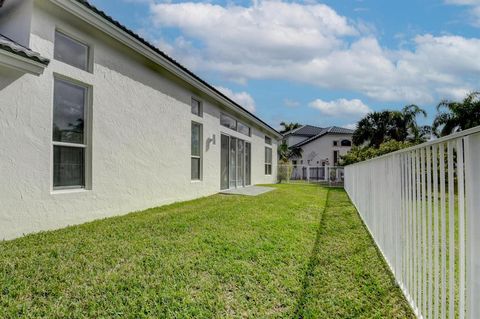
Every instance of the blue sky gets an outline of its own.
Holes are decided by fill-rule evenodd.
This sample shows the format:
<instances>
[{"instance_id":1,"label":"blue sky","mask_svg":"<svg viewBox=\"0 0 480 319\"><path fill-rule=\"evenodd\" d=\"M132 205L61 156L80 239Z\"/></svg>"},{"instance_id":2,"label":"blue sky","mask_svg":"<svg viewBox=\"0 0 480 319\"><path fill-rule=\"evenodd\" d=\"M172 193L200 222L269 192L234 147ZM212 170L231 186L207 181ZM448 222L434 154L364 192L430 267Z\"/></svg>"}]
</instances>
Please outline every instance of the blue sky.
<instances>
[{"instance_id":1,"label":"blue sky","mask_svg":"<svg viewBox=\"0 0 480 319\"><path fill-rule=\"evenodd\" d=\"M468 91L480 89L480 0L425 0L383 1L379 0L277 1L215 1L91 0L93 4L143 36L216 87L275 127L282 121L291 121L322 126L336 125L350 127L368 111L388 108L399 109L405 105L414 103L428 110L429 118L420 121L429 124L435 113L435 106L442 98L461 99Z\"/></svg>"}]
</instances>

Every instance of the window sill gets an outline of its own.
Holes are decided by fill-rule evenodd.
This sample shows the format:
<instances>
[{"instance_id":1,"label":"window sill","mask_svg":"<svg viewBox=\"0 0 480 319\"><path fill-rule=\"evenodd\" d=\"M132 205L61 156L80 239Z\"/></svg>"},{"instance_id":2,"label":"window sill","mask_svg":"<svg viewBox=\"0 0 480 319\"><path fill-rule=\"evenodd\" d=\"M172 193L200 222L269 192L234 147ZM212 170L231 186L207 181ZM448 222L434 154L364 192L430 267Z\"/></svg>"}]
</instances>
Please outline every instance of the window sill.
<instances>
[{"instance_id":1,"label":"window sill","mask_svg":"<svg viewBox=\"0 0 480 319\"><path fill-rule=\"evenodd\" d=\"M82 193L89 192L90 190L83 188L74 188L72 189L55 189L51 191L52 196L53 195L61 194L65 194Z\"/></svg>"},{"instance_id":2,"label":"window sill","mask_svg":"<svg viewBox=\"0 0 480 319\"><path fill-rule=\"evenodd\" d=\"M191 180L191 182L192 184L201 183L204 181L202 180Z\"/></svg>"}]
</instances>

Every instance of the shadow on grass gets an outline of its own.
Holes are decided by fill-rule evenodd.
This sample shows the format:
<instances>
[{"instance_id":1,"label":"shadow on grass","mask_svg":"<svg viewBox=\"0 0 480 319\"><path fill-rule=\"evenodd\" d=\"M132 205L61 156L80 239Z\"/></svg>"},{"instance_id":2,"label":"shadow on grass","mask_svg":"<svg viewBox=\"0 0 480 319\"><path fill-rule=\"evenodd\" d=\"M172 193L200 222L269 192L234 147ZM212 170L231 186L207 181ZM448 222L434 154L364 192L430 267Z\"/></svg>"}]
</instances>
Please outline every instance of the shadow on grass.
<instances>
[{"instance_id":1,"label":"shadow on grass","mask_svg":"<svg viewBox=\"0 0 480 319\"><path fill-rule=\"evenodd\" d=\"M322 212L316 234L316 238L314 243L310 257L307 268L304 275L302 282L302 289L300 294L297 300L294 313L292 318L304 318L304 312L308 296L308 292L314 275L314 271L320 262L319 256L320 252L320 241L322 232L322 228L323 222L329 201L330 190L327 189L326 201Z\"/></svg>"}]
</instances>

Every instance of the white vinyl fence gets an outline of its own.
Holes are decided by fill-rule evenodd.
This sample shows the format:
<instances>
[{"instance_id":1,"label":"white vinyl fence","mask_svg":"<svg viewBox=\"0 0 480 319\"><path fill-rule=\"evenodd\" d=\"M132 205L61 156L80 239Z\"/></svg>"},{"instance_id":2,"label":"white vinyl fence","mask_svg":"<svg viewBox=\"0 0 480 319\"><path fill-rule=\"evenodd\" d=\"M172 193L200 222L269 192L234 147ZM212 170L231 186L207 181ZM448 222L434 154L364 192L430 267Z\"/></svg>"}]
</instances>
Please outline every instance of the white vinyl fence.
<instances>
[{"instance_id":1,"label":"white vinyl fence","mask_svg":"<svg viewBox=\"0 0 480 319\"><path fill-rule=\"evenodd\" d=\"M383 254L406 297L419 318L459 318L480 319L480 128L479 127L371 160L345 167L345 188L380 250Z\"/></svg>"},{"instance_id":2,"label":"white vinyl fence","mask_svg":"<svg viewBox=\"0 0 480 319\"><path fill-rule=\"evenodd\" d=\"M306 182L327 184L334 186L343 186L344 178L344 168L337 166L320 166L300 165L282 164L278 164L278 175L279 182L286 182L286 183L302 181Z\"/></svg>"}]
</instances>

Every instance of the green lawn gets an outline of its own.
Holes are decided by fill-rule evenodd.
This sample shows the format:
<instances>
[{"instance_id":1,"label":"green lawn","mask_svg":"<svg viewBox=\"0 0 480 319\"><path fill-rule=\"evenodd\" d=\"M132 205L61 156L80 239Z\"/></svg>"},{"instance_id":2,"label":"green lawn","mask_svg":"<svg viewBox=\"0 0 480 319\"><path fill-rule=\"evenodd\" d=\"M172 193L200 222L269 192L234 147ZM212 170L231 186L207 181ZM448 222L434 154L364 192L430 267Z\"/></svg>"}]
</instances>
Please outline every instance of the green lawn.
<instances>
[{"instance_id":1,"label":"green lawn","mask_svg":"<svg viewBox=\"0 0 480 319\"><path fill-rule=\"evenodd\" d=\"M217 195L188 202L180 203L55 231L37 234L0 244L0 318L37 317L99 318L104 317L133 318L229 318L398 318L413 317L408 307L344 191L311 185L279 185L275 191L256 197Z\"/></svg>"}]
</instances>

